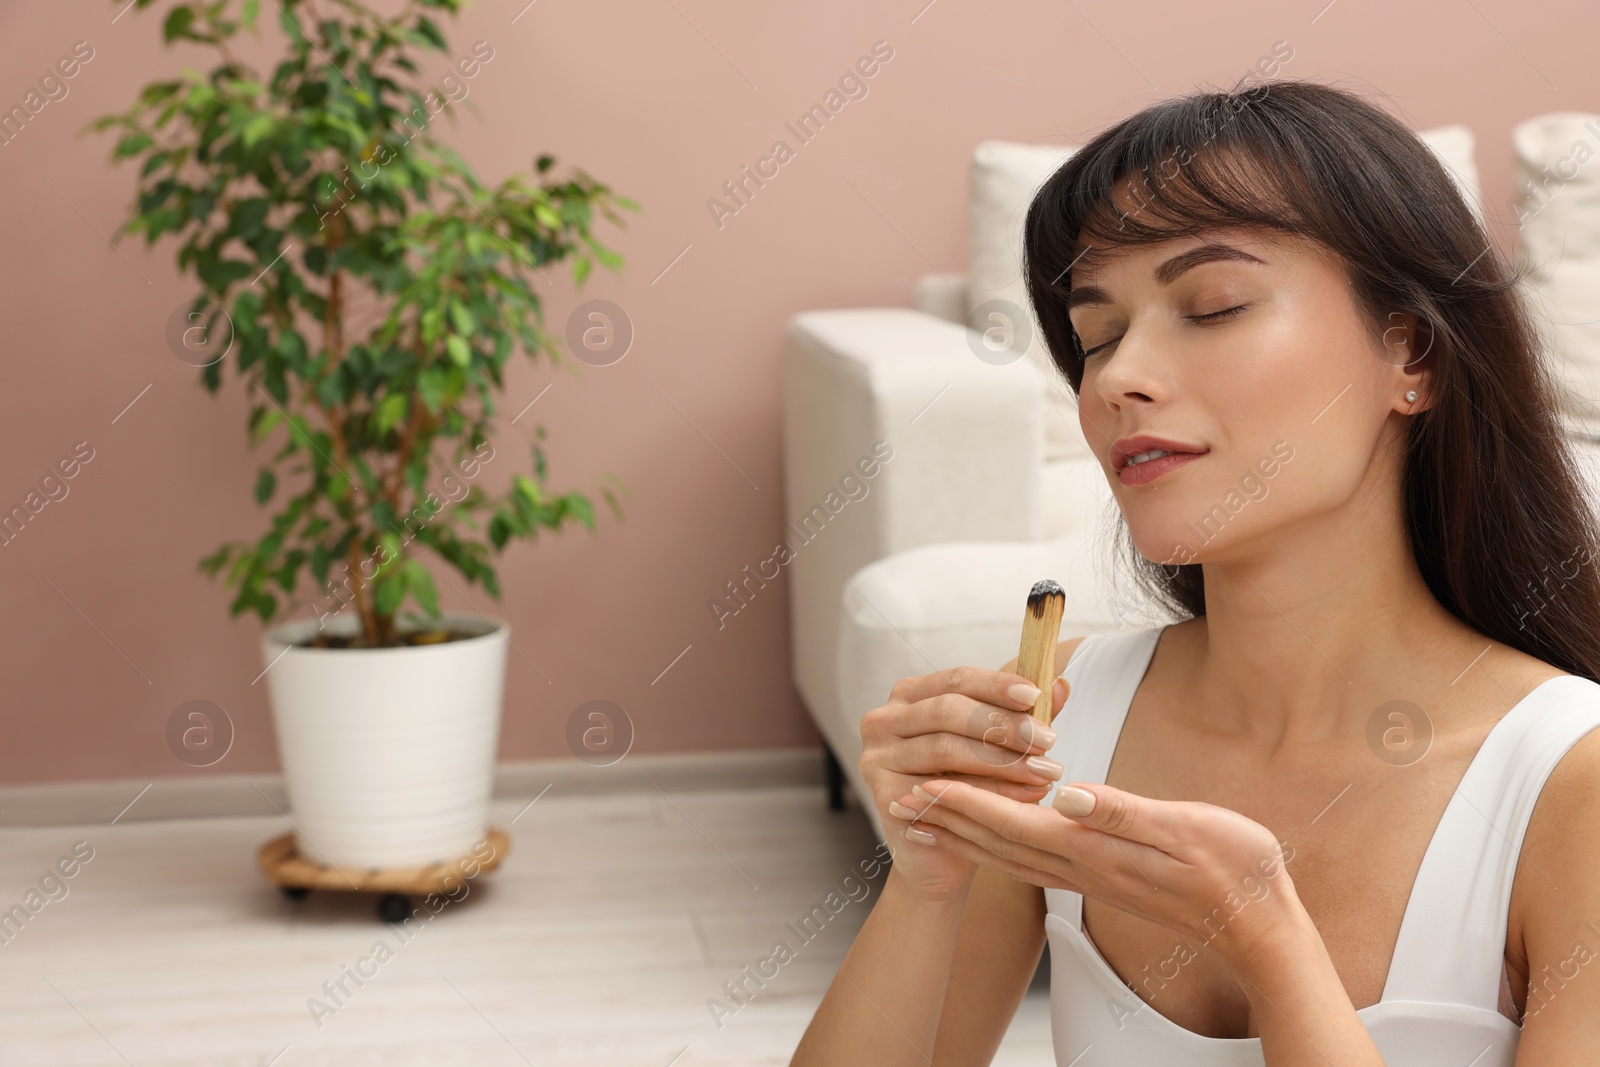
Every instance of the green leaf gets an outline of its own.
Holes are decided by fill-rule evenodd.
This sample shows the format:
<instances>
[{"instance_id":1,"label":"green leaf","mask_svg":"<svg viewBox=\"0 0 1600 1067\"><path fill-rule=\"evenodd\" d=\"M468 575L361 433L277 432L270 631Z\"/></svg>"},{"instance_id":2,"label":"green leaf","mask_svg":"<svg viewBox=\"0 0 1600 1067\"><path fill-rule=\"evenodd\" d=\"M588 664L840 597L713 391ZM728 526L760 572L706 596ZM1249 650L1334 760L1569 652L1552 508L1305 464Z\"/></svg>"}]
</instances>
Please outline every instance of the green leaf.
<instances>
[{"instance_id":1,"label":"green leaf","mask_svg":"<svg viewBox=\"0 0 1600 1067\"><path fill-rule=\"evenodd\" d=\"M440 610L436 588L430 573L420 560L412 559L407 562L406 571L409 579L411 592L425 612L432 617L438 617Z\"/></svg>"},{"instance_id":2,"label":"green leaf","mask_svg":"<svg viewBox=\"0 0 1600 1067\"><path fill-rule=\"evenodd\" d=\"M407 591L407 571L402 569L391 571L378 579L374 586L374 608L380 615L391 615L397 610Z\"/></svg>"},{"instance_id":3,"label":"green leaf","mask_svg":"<svg viewBox=\"0 0 1600 1067\"><path fill-rule=\"evenodd\" d=\"M385 551L387 561L383 566L391 566L398 560L402 560L402 546L400 534L390 528L381 535L380 542ZM385 511L391 522L393 515L392 510L386 508Z\"/></svg>"},{"instance_id":4,"label":"green leaf","mask_svg":"<svg viewBox=\"0 0 1600 1067\"><path fill-rule=\"evenodd\" d=\"M310 555L310 565L313 576L319 584L327 583L331 559L329 552L323 544L317 543L312 548Z\"/></svg>"},{"instance_id":5,"label":"green leaf","mask_svg":"<svg viewBox=\"0 0 1600 1067\"><path fill-rule=\"evenodd\" d=\"M264 138L273 128L276 121L273 115L265 113L258 113L252 117L240 132L240 138L245 147L252 148Z\"/></svg>"},{"instance_id":6,"label":"green leaf","mask_svg":"<svg viewBox=\"0 0 1600 1067\"><path fill-rule=\"evenodd\" d=\"M271 206L270 201L263 197L253 197L245 200L236 205L231 218L229 231L248 240L252 238L259 232Z\"/></svg>"},{"instance_id":7,"label":"green leaf","mask_svg":"<svg viewBox=\"0 0 1600 1067\"><path fill-rule=\"evenodd\" d=\"M254 493L257 504L264 504L273 494L276 484L276 476L270 469L262 468L259 472Z\"/></svg>"},{"instance_id":8,"label":"green leaf","mask_svg":"<svg viewBox=\"0 0 1600 1067\"><path fill-rule=\"evenodd\" d=\"M156 105L169 98L180 90L184 84L180 81L166 81L164 82L153 82L145 86L140 94L140 102L147 107Z\"/></svg>"},{"instance_id":9,"label":"green leaf","mask_svg":"<svg viewBox=\"0 0 1600 1067\"><path fill-rule=\"evenodd\" d=\"M284 415L280 408L259 406L252 410L249 428L250 443L253 447L259 443L284 420Z\"/></svg>"},{"instance_id":10,"label":"green leaf","mask_svg":"<svg viewBox=\"0 0 1600 1067\"><path fill-rule=\"evenodd\" d=\"M418 16L416 28L416 35L435 48L442 51L447 48L446 40L434 22L424 16Z\"/></svg>"},{"instance_id":11,"label":"green leaf","mask_svg":"<svg viewBox=\"0 0 1600 1067\"><path fill-rule=\"evenodd\" d=\"M446 372L440 368L430 367L423 370L418 376L417 389L429 414L437 414L443 404L447 381Z\"/></svg>"},{"instance_id":12,"label":"green leaf","mask_svg":"<svg viewBox=\"0 0 1600 1067\"><path fill-rule=\"evenodd\" d=\"M295 549L286 554L284 562L280 568L273 573L273 578L286 593L292 593L298 569L305 560L305 553L299 549Z\"/></svg>"},{"instance_id":13,"label":"green leaf","mask_svg":"<svg viewBox=\"0 0 1600 1067\"><path fill-rule=\"evenodd\" d=\"M471 361L471 351L466 341L458 333L447 336L445 342L446 348L452 362L459 366L465 367Z\"/></svg>"},{"instance_id":14,"label":"green leaf","mask_svg":"<svg viewBox=\"0 0 1600 1067\"><path fill-rule=\"evenodd\" d=\"M119 159L133 156L154 144L153 138L141 130L127 135L120 140L113 153L113 159Z\"/></svg>"},{"instance_id":15,"label":"green leaf","mask_svg":"<svg viewBox=\"0 0 1600 1067\"><path fill-rule=\"evenodd\" d=\"M442 330L443 318L443 311L436 304L423 310L419 318L423 342L430 343L437 339Z\"/></svg>"},{"instance_id":16,"label":"green leaf","mask_svg":"<svg viewBox=\"0 0 1600 1067\"><path fill-rule=\"evenodd\" d=\"M567 499L570 512L592 532L596 529L595 518L591 502L586 498L578 494L570 494Z\"/></svg>"},{"instance_id":17,"label":"green leaf","mask_svg":"<svg viewBox=\"0 0 1600 1067\"><path fill-rule=\"evenodd\" d=\"M241 261L222 260L214 256L204 256L197 262L196 271L212 290L221 293L232 283L258 273L252 265Z\"/></svg>"},{"instance_id":18,"label":"green leaf","mask_svg":"<svg viewBox=\"0 0 1600 1067\"><path fill-rule=\"evenodd\" d=\"M385 433L400 421L405 414L410 398L406 393L390 392L378 404L374 419L376 431L380 436Z\"/></svg>"},{"instance_id":19,"label":"green leaf","mask_svg":"<svg viewBox=\"0 0 1600 1067\"><path fill-rule=\"evenodd\" d=\"M213 577L226 564L235 547L231 542L220 547L213 554L202 559L198 564L198 568L201 572Z\"/></svg>"},{"instance_id":20,"label":"green leaf","mask_svg":"<svg viewBox=\"0 0 1600 1067\"><path fill-rule=\"evenodd\" d=\"M195 12L192 8L185 6L174 7L163 23L163 37L164 43L171 44L174 40L192 37L191 29L195 16Z\"/></svg>"}]
</instances>

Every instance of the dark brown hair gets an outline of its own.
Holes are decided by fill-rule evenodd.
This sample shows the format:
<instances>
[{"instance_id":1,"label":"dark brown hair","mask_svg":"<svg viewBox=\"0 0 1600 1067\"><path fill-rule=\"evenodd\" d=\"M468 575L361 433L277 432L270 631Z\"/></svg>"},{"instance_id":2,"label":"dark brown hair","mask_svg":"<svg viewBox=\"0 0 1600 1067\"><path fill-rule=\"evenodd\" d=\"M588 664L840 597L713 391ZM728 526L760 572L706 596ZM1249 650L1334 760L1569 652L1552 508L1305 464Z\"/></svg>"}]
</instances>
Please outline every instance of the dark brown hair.
<instances>
[{"instance_id":1,"label":"dark brown hair","mask_svg":"<svg viewBox=\"0 0 1600 1067\"><path fill-rule=\"evenodd\" d=\"M1431 362L1430 407L1409 418L1402 475L1405 520L1419 568L1435 598L1470 627L1571 673L1600 680L1600 588L1597 521L1559 417L1556 388L1541 360L1543 343L1517 288L1520 278L1491 247L1486 231L1431 148L1401 122L1351 92L1314 82L1282 80L1227 92L1201 92L1153 105L1101 132L1071 156L1041 187L1026 213L1023 269L1029 296L1054 363L1080 393L1084 352L1066 310L1073 265L1099 259L1117 248L1200 235L1218 227L1253 227L1312 240L1342 260L1353 299L1377 338L1396 311L1416 314ZM1202 564L1160 565L1141 556L1121 523L1137 583L1157 604L1184 618L1206 613Z\"/></svg>"}]
</instances>

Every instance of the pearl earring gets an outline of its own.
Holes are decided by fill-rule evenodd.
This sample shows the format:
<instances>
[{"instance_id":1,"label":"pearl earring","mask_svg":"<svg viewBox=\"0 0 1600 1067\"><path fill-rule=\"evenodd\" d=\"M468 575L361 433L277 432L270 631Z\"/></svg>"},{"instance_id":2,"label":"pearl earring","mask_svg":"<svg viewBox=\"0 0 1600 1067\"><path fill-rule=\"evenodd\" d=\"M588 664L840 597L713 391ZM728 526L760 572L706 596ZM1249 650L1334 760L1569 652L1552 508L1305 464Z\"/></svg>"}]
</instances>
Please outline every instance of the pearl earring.
<instances>
[{"instance_id":1,"label":"pearl earring","mask_svg":"<svg viewBox=\"0 0 1600 1067\"><path fill-rule=\"evenodd\" d=\"M1406 392L1405 396L1406 400L1413 403L1418 399L1418 393L1414 390Z\"/></svg>"}]
</instances>

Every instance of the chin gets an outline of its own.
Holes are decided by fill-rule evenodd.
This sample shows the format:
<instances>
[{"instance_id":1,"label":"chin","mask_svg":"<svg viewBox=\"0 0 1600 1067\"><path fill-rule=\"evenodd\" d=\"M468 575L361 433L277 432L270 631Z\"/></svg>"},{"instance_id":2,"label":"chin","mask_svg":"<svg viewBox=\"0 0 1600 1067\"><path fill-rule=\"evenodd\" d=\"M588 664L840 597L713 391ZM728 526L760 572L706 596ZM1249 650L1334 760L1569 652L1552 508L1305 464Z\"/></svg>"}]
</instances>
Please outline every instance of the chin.
<instances>
[{"instance_id":1,"label":"chin","mask_svg":"<svg viewBox=\"0 0 1600 1067\"><path fill-rule=\"evenodd\" d=\"M1195 543L1194 531L1181 522L1166 522L1159 524L1143 524L1136 526L1130 524L1136 549L1146 559L1159 564L1169 565L1199 562L1199 555L1204 546Z\"/></svg>"}]
</instances>

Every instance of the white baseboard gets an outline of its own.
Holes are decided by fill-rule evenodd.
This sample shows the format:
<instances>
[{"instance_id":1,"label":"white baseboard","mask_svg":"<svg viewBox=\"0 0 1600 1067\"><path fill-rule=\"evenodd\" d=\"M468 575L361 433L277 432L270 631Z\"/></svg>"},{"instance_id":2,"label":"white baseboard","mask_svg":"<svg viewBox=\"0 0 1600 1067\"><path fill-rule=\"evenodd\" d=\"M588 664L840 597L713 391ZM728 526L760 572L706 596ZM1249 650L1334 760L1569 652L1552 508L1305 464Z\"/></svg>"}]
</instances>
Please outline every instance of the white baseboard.
<instances>
[{"instance_id":1,"label":"white baseboard","mask_svg":"<svg viewBox=\"0 0 1600 1067\"><path fill-rule=\"evenodd\" d=\"M280 774L242 775L209 774L185 777L72 782L0 787L0 826L83 825L168 819L265 816L291 812ZM660 790L684 792L819 784L824 780L821 748L745 750L733 752L629 755L612 766L594 767L572 758L503 762L496 766L494 798L535 797L548 787L551 794L601 794Z\"/></svg>"}]
</instances>

